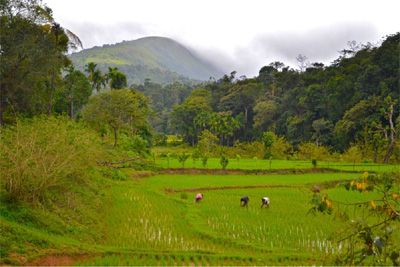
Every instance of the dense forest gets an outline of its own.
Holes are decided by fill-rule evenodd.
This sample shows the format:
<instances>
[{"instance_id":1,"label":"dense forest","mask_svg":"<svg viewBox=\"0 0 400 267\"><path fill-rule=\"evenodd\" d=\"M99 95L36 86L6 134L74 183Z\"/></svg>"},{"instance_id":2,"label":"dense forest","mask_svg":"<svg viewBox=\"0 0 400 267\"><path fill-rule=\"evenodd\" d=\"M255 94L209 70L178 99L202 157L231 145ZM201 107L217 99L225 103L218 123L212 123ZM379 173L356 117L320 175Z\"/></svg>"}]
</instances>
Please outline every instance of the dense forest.
<instances>
[{"instance_id":1,"label":"dense forest","mask_svg":"<svg viewBox=\"0 0 400 267\"><path fill-rule=\"evenodd\" d=\"M260 140L264 132L271 131L278 136L284 136L295 148L303 142L312 142L319 146L329 147L334 151L342 152L354 144L360 142L376 151L379 146L388 146L387 150L396 153L398 159L399 150L391 146L397 137L397 129L399 125L399 110L398 106L399 92L398 76L399 70L399 33L385 37L381 44L358 44L354 41L348 42L348 48L339 51L339 57L329 66L316 62L310 63L304 55L298 55L299 69L295 70L281 62L273 62L261 68L257 77L251 78L241 77L236 79L234 71L218 80L212 80L197 88L176 83L164 86L154 83L148 80L142 85L133 85L131 89L136 89L151 97L153 109L160 115L153 122L153 128L158 132L182 135L189 144L196 145L203 131L208 130L218 137L221 145L232 146L236 141L245 142Z\"/></svg>"}]
</instances>

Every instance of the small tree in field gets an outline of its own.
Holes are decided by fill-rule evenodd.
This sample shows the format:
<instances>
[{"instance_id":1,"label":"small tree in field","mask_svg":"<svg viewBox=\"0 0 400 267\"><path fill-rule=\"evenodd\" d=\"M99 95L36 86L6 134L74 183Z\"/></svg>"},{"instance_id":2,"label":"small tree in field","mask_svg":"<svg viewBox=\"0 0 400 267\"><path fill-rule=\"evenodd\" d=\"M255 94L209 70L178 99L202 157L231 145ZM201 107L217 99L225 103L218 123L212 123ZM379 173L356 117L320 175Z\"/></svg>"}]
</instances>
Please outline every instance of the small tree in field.
<instances>
[{"instance_id":1,"label":"small tree in field","mask_svg":"<svg viewBox=\"0 0 400 267\"><path fill-rule=\"evenodd\" d=\"M200 154L199 149L195 149L191 156L192 156L193 162L193 167L195 167L196 163L200 156Z\"/></svg>"},{"instance_id":2,"label":"small tree in field","mask_svg":"<svg viewBox=\"0 0 400 267\"><path fill-rule=\"evenodd\" d=\"M227 165L228 165L229 161L228 157L225 155L221 155L220 162L221 165L223 170L225 170Z\"/></svg>"},{"instance_id":3,"label":"small tree in field","mask_svg":"<svg viewBox=\"0 0 400 267\"><path fill-rule=\"evenodd\" d=\"M354 170L356 162L360 162L362 158L362 154L360 150L357 146L353 146L346 150L342 157L345 162L352 162L353 164L353 170Z\"/></svg>"},{"instance_id":4,"label":"small tree in field","mask_svg":"<svg viewBox=\"0 0 400 267\"><path fill-rule=\"evenodd\" d=\"M184 168L185 163L188 158L189 158L190 154L186 154L184 151L182 154L178 156L178 160L181 164L182 162L182 168Z\"/></svg>"},{"instance_id":5,"label":"small tree in field","mask_svg":"<svg viewBox=\"0 0 400 267\"><path fill-rule=\"evenodd\" d=\"M207 163L209 156L208 158L207 154L203 154L201 158L202 160L202 164L203 168L206 168Z\"/></svg>"},{"instance_id":6,"label":"small tree in field","mask_svg":"<svg viewBox=\"0 0 400 267\"><path fill-rule=\"evenodd\" d=\"M272 152L271 151L273 145L275 141L275 134L269 131L270 132L264 132L262 139L266 151L265 158L270 158L272 156Z\"/></svg>"}]
</instances>

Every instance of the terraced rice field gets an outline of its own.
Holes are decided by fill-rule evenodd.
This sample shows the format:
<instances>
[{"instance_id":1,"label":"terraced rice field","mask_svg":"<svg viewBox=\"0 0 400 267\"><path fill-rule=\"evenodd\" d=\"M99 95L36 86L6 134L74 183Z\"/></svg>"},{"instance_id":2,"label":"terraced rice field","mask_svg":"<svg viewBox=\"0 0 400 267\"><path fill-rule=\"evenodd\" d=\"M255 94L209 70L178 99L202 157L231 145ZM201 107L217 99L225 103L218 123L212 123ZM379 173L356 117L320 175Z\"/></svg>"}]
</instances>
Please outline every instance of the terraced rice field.
<instances>
[{"instance_id":1,"label":"terraced rice field","mask_svg":"<svg viewBox=\"0 0 400 267\"><path fill-rule=\"evenodd\" d=\"M261 170L274 171L286 169L297 170L304 170L313 168L311 161L295 160L297 161L280 160L250 159L230 159L226 169L231 170L241 169L242 170ZM333 161L317 161L317 168L331 169L336 171L375 172L391 171L398 170L400 166L375 163L352 163ZM193 158L189 157L184 164L184 168L213 169L221 169L220 158L209 158L205 167L202 164L201 159L197 159L194 163ZM182 163L177 158L171 157L169 159L165 157L155 157L155 163L162 168L182 168Z\"/></svg>"},{"instance_id":2,"label":"terraced rice field","mask_svg":"<svg viewBox=\"0 0 400 267\"><path fill-rule=\"evenodd\" d=\"M115 202L105 218L108 236L103 245L114 251L108 255L102 255L76 264L79 265L103 265L168 266L215 266L228 265L232 266L251 265L315 265L330 264L323 261L327 253L340 251L343 244L332 243L329 238L335 231L343 226L339 220L333 220L332 216L319 214L315 216L308 213L312 193L309 188L311 184L350 179L359 174L331 173L327 174L269 175L161 175L124 182L116 182L110 189ZM358 194L338 189L328 189L334 198L358 201L373 196ZM270 209L261 208L261 198L266 196L271 199ZM240 198L246 195L251 199L247 209L240 206ZM200 192L205 196L200 203L194 203L194 196Z\"/></svg>"}]
</instances>

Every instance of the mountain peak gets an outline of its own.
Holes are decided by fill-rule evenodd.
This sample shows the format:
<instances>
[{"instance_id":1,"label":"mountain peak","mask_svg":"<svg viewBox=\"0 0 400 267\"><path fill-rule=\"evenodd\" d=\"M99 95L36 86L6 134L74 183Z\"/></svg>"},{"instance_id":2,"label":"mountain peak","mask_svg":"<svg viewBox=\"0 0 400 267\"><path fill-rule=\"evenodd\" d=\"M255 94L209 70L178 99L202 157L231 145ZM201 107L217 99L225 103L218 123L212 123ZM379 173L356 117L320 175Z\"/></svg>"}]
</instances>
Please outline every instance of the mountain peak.
<instances>
[{"instance_id":1,"label":"mountain peak","mask_svg":"<svg viewBox=\"0 0 400 267\"><path fill-rule=\"evenodd\" d=\"M200 59L192 54L189 50L175 40L169 38L157 36L150 36L135 40L123 42L111 45L103 45L103 47L96 47L89 49L83 50L70 56L72 60L78 69L83 69L86 64L90 62L94 62L98 65L100 69L116 66L127 75L128 83L143 83L146 78L153 79L154 73L160 72L164 72L164 76L171 76L165 73L172 73L192 79L201 80L207 80L211 77L219 78L223 74L211 65L204 62ZM166 77L166 79L160 82L167 83L177 78ZM153 73L151 74L143 73L143 68Z\"/></svg>"}]
</instances>

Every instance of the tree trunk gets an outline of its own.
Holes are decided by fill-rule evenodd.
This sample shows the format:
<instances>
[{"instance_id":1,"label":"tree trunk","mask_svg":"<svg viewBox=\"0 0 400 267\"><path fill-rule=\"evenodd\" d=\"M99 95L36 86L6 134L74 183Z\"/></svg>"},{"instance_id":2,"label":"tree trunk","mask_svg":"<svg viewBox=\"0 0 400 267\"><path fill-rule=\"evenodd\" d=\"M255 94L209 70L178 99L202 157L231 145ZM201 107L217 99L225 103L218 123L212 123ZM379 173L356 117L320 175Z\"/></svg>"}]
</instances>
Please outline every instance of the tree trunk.
<instances>
[{"instance_id":1,"label":"tree trunk","mask_svg":"<svg viewBox=\"0 0 400 267\"><path fill-rule=\"evenodd\" d=\"M377 157L378 151L378 147L375 148L374 159L374 163L377 163Z\"/></svg>"},{"instance_id":2,"label":"tree trunk","mask_svg":"<svg viewBox=\"0 0 400 267\"><path fill-rule=\"evenodd\" d=\"M117 133L118 135L118 129L116 128L114 128L114 147L118 146L117 145L118 138Z\"/></svg>"},{"instance_id":3,"label":"tree trunk","mask_svg":"<svg viewBox=\"0 0 400 267\"><path fill-rule=\"evenodd\" d=\"M384 160L385 165L386 164L388 163L393 151L393 149L395 145L395 140L393 139L391 139L391 141L389 145L388 146L388 150Z\"/></svg>"},{"instance_id":4,"label":"tree trunk","mask_svg":"<svg viewBox=\"0 0 400 267\"><path fill-rule=\"evenodd\" d=\"M0 82L0 127L3 126L3 109L5 109L5 103L3 93L4 93L3 90L3 86Z\"/></svg>"},{"instance_id":5,"label":"tree trunk","mask_svg":"<svg viewBox=\"0 0 400 267\"><path fill-rule=\"evenodd\" d=\"M55 82L56 64L57 55L58 41L58 35L57 32L55 36L56 38L55 43L54 60L53 65L53 69L51 85L50 99L49 106L48 117L52 116L51 115L52 107L53 98L54 94Z\"/></svg>"},{"instance_id":6,"label":"tree trunk","mask_svg":"<svg viewBox=\"0 0 400 267\"><path fill-rule=\"evenodd\" d=\"M70 114L70 119L72 122L73 118L74 102L74 90L72 85L71 88L71 99Z\"/></svg>"},{"instance_id":7,"label":"tree trunk","mask_svg":"<svg viewBox=\"0 0 400 267\"><path fill-rule=\"evenodd\" d=\"M390 143L387 147L387 153L385 157L384 163L387 164L392 154L394 146L395 146L395 136L396 132L395 131L395 127L393 121L393 108L394 104L392 103L391 103L389 108L387 113L385 114L389 117L388 118L390 126Z\"/></svg>"}]
</instances>

